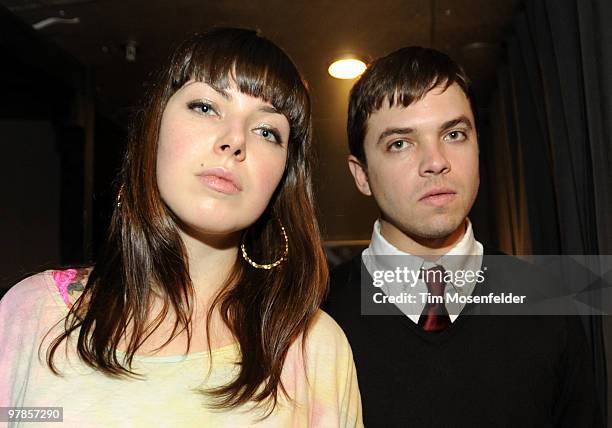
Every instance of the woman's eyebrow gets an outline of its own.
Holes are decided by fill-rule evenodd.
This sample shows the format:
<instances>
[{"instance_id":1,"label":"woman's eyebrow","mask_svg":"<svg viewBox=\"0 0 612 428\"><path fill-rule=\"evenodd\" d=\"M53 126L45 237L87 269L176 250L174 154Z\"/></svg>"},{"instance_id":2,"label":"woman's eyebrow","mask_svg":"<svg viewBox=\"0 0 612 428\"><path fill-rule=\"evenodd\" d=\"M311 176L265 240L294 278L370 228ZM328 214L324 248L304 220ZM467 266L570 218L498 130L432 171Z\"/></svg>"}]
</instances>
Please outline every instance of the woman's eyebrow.
<instances>
[{"instance_id":1,"label":"woman's eyebrow","mask_svg":"<svg viewBox=\"0 0 612 428\"><path fill-rule=\"evenodd\" d=\"M194 85L198 86L203 85L212 89L213 90L225 99L231 102L232 98L232 97L230 93L223 89L219 88L217 88L205 82L196 80L194 80L185 84L184 88Z\"/></svg>"},{"instance_id":2,"label":"woman's eyebrow","mask_svg":"<svg viewBox=\"0 0 612 428\"><path fill-rule=\"evenodd\" d=\"M267 105L263 105L265 106L261 106L258 110L265 113L280 114L281 114L275 107Z\"/></svg>"},{"instance_id":3,"label":"woman's eyebrow","mask_svg":"<svg viewBox=\"0 0 612 428\"><path fill-rule=\"evenodd\" d=\"M212 87L214 86L209 86L225 99L228 101L232 101L232 97L230 93L223 89Z\"/></svg>"}]
</instances>

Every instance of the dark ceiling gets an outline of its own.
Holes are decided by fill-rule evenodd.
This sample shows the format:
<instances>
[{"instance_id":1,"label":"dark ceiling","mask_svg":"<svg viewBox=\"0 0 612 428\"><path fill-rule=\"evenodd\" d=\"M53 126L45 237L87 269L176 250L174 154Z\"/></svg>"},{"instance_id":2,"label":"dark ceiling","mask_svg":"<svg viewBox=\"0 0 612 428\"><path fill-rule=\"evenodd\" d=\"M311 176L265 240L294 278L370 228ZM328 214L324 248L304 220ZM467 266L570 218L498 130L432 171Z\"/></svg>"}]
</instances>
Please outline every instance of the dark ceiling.
<instances>
[{"instance_id":1,"label":"dark ceiling","mask_svg":"<svg viewBox=\"0 0 612 428\"><path fill-rule=\"evenodd\" d=\"M94 74L98 109L119 124L124 124L143 93L151 73L177 43L187 35L215 25L224 25L256 28L287 51L309 83L313 99L314 124L318 158L317 177L318 201L325 233L330 240L368 239L376 212L374 205L355 191L345 161L347 150L345 132L347 94L353 82L333 79L326 72L328 64L335 56L345 53L356 53L367 59L376 58L402 46L419 45L434 47L447 53L464 66L474 82L478 99L486 99L494 83L501 50L501 43L511 24L512 18L520 0L396 0L328 2L320 0L298 1L267 0L245 1L228 0L216 1L177 0L170 1L113 0L0 0L2 4L28 24L33 25L51 17L78 18L78 24L53 24L37 31L91 68ZM126 47L129 43L136 46L135 62L126 60Z\"/></svg>"}]
</instances>

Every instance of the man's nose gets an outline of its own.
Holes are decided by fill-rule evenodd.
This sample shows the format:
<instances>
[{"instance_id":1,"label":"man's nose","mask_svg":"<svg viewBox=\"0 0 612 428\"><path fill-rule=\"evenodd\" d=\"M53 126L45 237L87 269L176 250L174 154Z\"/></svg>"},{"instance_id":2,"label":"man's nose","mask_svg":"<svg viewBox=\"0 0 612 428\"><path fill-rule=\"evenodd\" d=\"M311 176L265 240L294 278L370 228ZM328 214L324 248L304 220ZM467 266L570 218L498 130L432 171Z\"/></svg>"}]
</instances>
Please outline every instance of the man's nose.
<instances>
[{"instance_id":1,"label":"man's nose","mask_svg":"<svg viewBox=\"0 0 612 428\"><path fill-rule=\"evenodd\" d=\"M450 172L451 168L451 165L446 155L443 143L438 141L432 141L422 145L422 156L419 173L423 176L444 174Z\"/></svg>"}]
</instances>

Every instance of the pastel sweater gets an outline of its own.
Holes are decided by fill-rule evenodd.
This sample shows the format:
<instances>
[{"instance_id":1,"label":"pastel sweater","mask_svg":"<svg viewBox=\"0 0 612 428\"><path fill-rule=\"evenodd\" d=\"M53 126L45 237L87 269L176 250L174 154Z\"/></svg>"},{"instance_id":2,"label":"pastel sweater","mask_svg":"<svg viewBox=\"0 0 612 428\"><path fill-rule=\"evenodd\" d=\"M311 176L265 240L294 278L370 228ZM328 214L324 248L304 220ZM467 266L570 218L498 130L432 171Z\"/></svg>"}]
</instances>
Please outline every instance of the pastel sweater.
<instances>
[{"instance_id":1,"label":"pastel sweater","mask_svg":"<svg viewBox=\"0 0 612 428\"><path fill-rule=\"evenodd\" d=\"M38 347L47 331L53 330L43 343L47 344L63 329L63 322L55 324L66 316L72 298L67 291L71 270L41 273L27 278L10 289L0 302L0 406L63 406L63 426L86 427L318 427L363 427L359 391L351 349L343 332L329 316L320 310L305 343L306 364L302 356L302 340L296 340L289 350L282 373L282 381L293 402L282 397L273 413L261 421L256 420L261 414L249 404L233 410L213 411L206 406L210 399L194 391L197 387L211 387L226 384L236 375L240 349L235 344L213 350L212 371L208 374L210 360L208 351L174 356L135 356L133 370L145 375L144 380L125 378L117 379L106 376L84 364L74 350L77 335L72 338L66 355L63 346L57 349L55 361L63 377L55 376L46 365L44 344L38 358ZM22 426L33 427L41 424L27 422Z\"/></svg>"}]
</instances>

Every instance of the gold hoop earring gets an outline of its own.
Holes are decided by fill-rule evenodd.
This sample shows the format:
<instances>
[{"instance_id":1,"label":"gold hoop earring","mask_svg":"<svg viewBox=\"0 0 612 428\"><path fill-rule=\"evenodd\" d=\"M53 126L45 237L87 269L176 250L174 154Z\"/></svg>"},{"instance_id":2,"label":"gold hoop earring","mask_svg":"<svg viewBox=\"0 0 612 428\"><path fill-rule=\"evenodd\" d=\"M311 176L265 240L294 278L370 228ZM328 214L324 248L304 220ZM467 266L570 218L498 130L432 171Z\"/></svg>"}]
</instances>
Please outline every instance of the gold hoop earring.
<instances>
[{"instance_id":1,"label":"gold hoop earring","mask_svg":"<svg viewBox=\"0 0 612 428\"><path fill-rule=\"evenodd\" d=\"M124 184L121 184L121 185L118 192L116 200L116 207L119 208L121 207L122 203L122 196L124 189Z\"/></svg>"},{"instance_id":2,"label":"gold hoop earring","mask_svg":"<svg viewBox=\"0 0 612 428\"><path fill-rule=\"evenodd\" d=\"M281 257L277 260L272 263L268 264L259 264L253 261L248 255L245 246L244 241L240 246L242 254L243 259L255 268L260 269L264 269L269 270L274 268L280 265L284 261L288 259L289 248L288 243L288 238L285 229L279 219L281 231L284 238L285 246L284 251Z\"/></svg>"}]
</instances>

